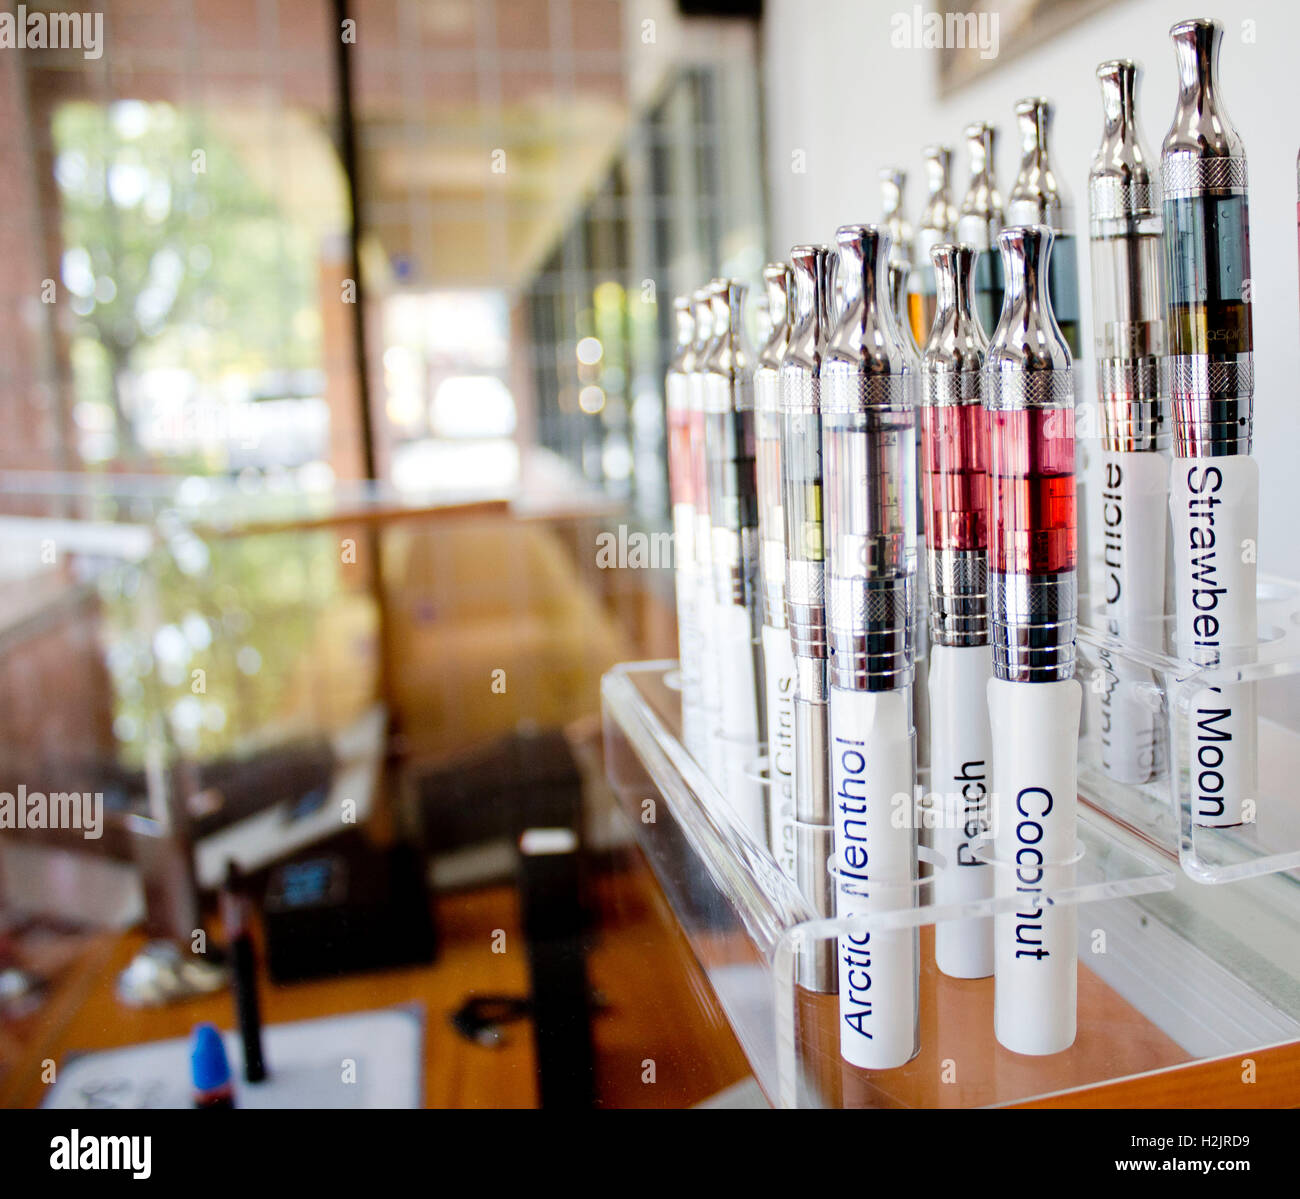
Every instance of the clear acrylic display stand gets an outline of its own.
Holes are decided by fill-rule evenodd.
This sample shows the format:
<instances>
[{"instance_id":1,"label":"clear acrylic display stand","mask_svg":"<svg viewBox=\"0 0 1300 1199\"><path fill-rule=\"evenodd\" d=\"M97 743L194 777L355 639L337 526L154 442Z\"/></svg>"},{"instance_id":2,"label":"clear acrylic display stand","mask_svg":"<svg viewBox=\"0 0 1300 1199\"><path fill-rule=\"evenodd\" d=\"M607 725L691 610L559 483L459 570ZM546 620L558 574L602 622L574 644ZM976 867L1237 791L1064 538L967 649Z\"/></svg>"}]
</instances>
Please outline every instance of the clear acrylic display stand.
<instances>
[{"instance_id":1,"label":"clear acrylic display stand","mask_svg":"<svg viewBox=\"0 0 1300 1199\"><path fill-rule=\"evenodd\" d=\"M1240 987L1231 1045L1272 1043L1300 1035L1300 1024L1251 995L1229 969L1147 916L1143 905L1175 888L1182 873L1225 878L1293 865L1285 820L1261 822L1255 830L1189 830L1178 813L1176 767L1144 787L1096 786L1088 736L1083 740L1077 853L1071 880L1045 889L1047 905L1076 905L1079 931L1078 1034L1071 1049L1046 1057L1025 1057L999 1046L993 1032L993 978L959 980L940 974L933 962L933 927L942 922L1015 910L1015 898L992 898L959 905L935 905L924 864L913 902L865 918L818 920L764 845L757 842L682 744L675 661L623 664L605 675L602 689L607 773L638 839L768 1099L777 1106L971 1106L1011 1104L1198 1060L1214 1043L1188 1030L1205 993ZM838 1051L839 1000L798 986L795 964L801 947L864 930L914 929L919 944L919 1053L902 1068L862 1071L843 1062ZM1185 705L1188 688L1207 682L1172 660L1124 651L1152 677L1150 701L1164 716L1165 735ZM1243 670L1251 681L1300 674L1300 663L1279 672L1277 659L1263 657ZM1085 634L1083 678L1098 667L1093 634ZM1199 1023L1213 1026L1213 1011Z\"/></svg>"},{"instance_id":2,"label":"clear acrylic display stand","mask_svg":"<svg viewBox=\"0 0 1300 1199\"><path fill-rule=\"evenodd\" d=\"M1300 583L1264 578L1259 586L1259 643L1252 651L1234 651L1232 664L1200 669L1167 653L1142 650L1090 627L1080 627L1078 676L1085 689L1087 714L1080 750L1080 796L1179 861L1188 876L1202 883L1221 883L1300 868ZM1199 827L1195 819L1195 783L1198 752L1214 752L1200 747L1193 715L1197 698L1206 688L1231 688L1253 686L1258 717L1258 789L1249 799L1248 821L1232 828ZM1098 719L1100 696L1118 684L1150 715L1156 734L1148 779L1138 782L1119 780L1107 769L1102 720ZM1172 645L1171 618L1155 640Z\"/></svg>"}]
</instances>

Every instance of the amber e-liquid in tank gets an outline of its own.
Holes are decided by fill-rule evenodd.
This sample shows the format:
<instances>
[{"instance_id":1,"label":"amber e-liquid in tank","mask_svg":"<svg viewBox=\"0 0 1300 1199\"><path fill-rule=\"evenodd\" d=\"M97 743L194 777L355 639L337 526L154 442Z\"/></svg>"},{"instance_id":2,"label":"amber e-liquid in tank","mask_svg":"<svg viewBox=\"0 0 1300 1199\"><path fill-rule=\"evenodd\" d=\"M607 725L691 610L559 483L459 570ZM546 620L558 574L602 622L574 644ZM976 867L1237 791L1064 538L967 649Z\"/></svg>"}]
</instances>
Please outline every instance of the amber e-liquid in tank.
<instances>
[{"instance_id":1,"label":"amber e-liquid in tank","mask_svg":"<svg viewBox=\"0 0 1300 1199\"><path fill-rule=\"evenodd\" d=\"M1171 28L1179 75L1179 96L1161 156L1168 316L1168 367L1174 438L1170 498L1174 545L1177 650L1180 656L1209 669L1251 660L1257 640L1256 584L1259 490L1258 466L1250 456L1253 425L1253 357L1246 157L1242 141L1223 106L1218 87L1218 59L1224 27L1212 20L1188 20ZM1193 698L1186 730L1176 747L1181 783L1196 826L1227 827L1253 821L1257 781L1258 734L1255 690L1250 684L1203 688Z\"/></svg>"}]
</instances>

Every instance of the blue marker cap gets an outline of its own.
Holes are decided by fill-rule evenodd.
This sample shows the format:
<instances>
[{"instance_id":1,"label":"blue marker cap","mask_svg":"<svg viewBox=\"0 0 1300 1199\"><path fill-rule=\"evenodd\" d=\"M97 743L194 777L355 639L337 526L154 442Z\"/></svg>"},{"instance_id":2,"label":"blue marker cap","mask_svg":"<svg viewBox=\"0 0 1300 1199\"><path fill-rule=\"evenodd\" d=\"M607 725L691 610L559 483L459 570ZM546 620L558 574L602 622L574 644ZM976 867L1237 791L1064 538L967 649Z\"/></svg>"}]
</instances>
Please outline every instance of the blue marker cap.
<instances>
[{"instance_id":1,"label":"blue marker cap","mask_svg":"<svg viewBox=\"0 0 1300 1199\"><path fill-rule=\"evenodd\" d=\"M191 1064L193 1085L196 1091L207 1092L227 1085L230 1081L231 1071L220 1032L210 1022L197 1025L193 1034L191 1048Z\"/></svg>"}]
</instances>

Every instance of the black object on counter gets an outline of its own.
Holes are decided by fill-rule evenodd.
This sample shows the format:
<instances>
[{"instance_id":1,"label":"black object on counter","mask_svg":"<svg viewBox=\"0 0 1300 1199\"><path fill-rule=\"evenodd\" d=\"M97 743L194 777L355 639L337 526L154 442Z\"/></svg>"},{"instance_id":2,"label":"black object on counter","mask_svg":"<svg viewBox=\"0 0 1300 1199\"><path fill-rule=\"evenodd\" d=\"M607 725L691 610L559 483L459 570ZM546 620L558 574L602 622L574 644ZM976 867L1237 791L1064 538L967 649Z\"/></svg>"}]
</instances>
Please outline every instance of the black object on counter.
<instances>
[{"instance_id":1,"label":"black object on counter","mask_svg":"<svg viewBox=\"0 0 1300 1199\"><path fill-rule=\"evenodd\" d=\"M268 881L263 914L270 976L279 984L431 962L436 954L437 936L420 856L406 845L380 851L359 840L333 849L301 856L273 868Z\"/></svg>"},{"instance_id":2,"label":"black object on counter","mask_svg":"<svg viewBox=\"0 0 1300 1199\"><path fill-rule=\"evenodd\" d=\"M540 1102L543 1108L591 1108L594 1098L593 1055L591 1036L591 1006L586 969L585 916L582 900L580 846L575 828L539 827L526 830L519 840L519 887L531 982L531 1005L534 1025Z\"/></svg>"},{"instance_id":3,"label":"black object on counter","mask_svg":"<svg viewBox=\"0 0 1300 1199\"><path fill-rule=\"evenodd\" d=\"M238 867L231 862L220 898L223 923L229 944L236 1011L243 1049L245 1082L258 1083L265 1079L266 1071L262 1049L262 1025L258 992L257 959L250 928L250 903Z\"/></svg>"}]
</instances>

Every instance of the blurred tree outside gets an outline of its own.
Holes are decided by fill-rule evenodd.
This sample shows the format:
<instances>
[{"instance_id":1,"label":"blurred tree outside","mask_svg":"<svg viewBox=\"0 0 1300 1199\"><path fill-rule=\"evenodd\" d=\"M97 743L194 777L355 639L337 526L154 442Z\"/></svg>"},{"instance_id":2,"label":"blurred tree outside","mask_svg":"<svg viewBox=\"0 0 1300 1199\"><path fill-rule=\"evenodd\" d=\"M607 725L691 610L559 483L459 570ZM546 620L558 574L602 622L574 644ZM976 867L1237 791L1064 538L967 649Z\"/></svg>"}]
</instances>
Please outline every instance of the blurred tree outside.
<instances>
[{"instance_id":1,"label":"blurred tree outside","mask_svg":"<svg viewBox=\"0 0 1300 1199\"><path fill-rule=\"evenodd\" d=\"M139 410L136 382L145 368L174 368L219 426L232 375L251 380L268 373L318 368L322 359L316 273L317 244L310 230L285 213L212 126L168 104L120 101L104 106L78 101L63 105L55 115L56 178L62 201L63 277L78 319L71 354L79 404L104 405L110 410L115 456L138 464L143 454L138 432L152 414Z\"/></svg>"},{"instance_id":2,"label":"blurred tree outside","mask_svg":"<svg viewBox=\"0 0 1300 1199\"><path fill-rule=\"evenodd\" d=\"M104 648L114 688L114 728L124 763L140 767L146 760L147 730L155 716L162 716L172 748L200 760L322 728L319 706L323 690L331 685L323 662L325 646L352 605L373 605L364 593L349 594L341 583L337 535L326 531L276 533L206 541L186 536L184 555L161 550L144 563L105 573L97 584L107 612Z\"/></svg>"}]
</instances>

